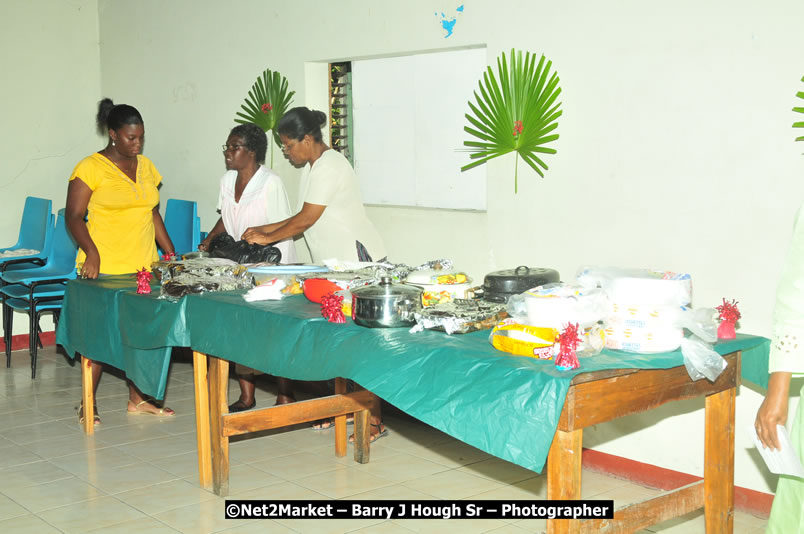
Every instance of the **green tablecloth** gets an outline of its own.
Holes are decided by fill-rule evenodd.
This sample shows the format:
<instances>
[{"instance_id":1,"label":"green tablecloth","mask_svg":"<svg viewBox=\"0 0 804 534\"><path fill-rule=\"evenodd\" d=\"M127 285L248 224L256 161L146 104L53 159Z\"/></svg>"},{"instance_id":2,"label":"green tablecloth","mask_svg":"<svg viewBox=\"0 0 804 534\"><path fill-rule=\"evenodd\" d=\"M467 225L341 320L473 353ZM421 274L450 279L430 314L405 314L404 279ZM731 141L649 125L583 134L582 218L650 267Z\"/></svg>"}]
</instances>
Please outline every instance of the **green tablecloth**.
<instances>
[{"instance_id":1,"label":"green tablecloth","mask_svg":"<svg viewBox=\"0 0 804 534\"><path fill-rule=\"evenodd\" d=\"M142 391L163 398L171 346L183 346L279 376L303 380L321 380L338 376L351 379L409 414L473 446L533 470L542 470L571 379L580 372L622 368L667 368L683 365L681 352L647 355L610 351L582 360L580 370L559 372L552 362L513 356L497 351L487 341L488 331L452 336L429 331L412 334L405 329L367 329L348 321L344 324L330 324L321 317L318 306L299 296L273 301L245 303L242 291L190 295L176 303L134 293L134 280L109 277L94 281L78 280L69 284L56 340L71 353L76 352L123 369ZM743 350L743 378L762 385L767 383L768 339L740 334L736 340L715 345L720 354Z\"/></svg>"},{"instance_id":2,"label":"green tablecloth","mask_svg":"<svg viewBox=\"0 0 804 534\"><path fill-rule=\"evenodd\" d=\"M144 393L160 399L164 397L172 347L190 345L185 318L185 300L175 302L157 298L159 294L159 283L152 284L152 294L136 294L136 279L130 275L101 276L98 280L74 280L69 282L65 294L63 308L57 331L56 342L64 347L68 355L73 358L78 354L125 371L127 377Z\"/></svg>"},{"instance_id":3,"label":"green tablecloth","mask_svg":"<svg viewBox=\"0 0 804 534\"><path fill-rule=\"evenodd\" d=\"M582 368L572 371L557 371L553 362L513 356L497 351L488 342L488 331L449 336L439 332L428 331L412 334L405 329L367 329L348 321L346 325L329 323L321 317L318 307L301 297L247 304L242 300L242 291L187 296L187 319L193 349L279 376L303 380L318 380L339 376L351 379L407 413L469 444L535 471L542 471L572 377L582 372L622 368L657 369L684 365L680 352L646 355L607 350L596 357L581 359ZM715 349L722 354L743 349L745 361L763 360L767 374L768 339L740 334L737 340L716 344Z\"/></svg>"}]
</instances>

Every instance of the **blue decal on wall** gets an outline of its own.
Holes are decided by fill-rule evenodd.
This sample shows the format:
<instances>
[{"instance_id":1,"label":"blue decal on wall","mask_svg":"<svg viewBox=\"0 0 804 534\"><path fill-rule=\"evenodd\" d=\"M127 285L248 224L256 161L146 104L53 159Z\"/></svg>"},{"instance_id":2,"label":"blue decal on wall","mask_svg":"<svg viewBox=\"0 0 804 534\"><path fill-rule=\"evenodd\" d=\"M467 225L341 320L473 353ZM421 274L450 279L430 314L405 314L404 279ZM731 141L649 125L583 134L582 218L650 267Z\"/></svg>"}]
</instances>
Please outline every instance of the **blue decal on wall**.
<instances>
[{"instance_id":1,"label":"blue decal on wall","mask_svg":"<svg viewBox=\"0 0 804 534\"><path fill-rule=\"evenodd\" d=\"M457 16L448 16L443 12L440 13L436 12L435 15L438 16L440 15L440 24L442 28L446 32L445 37L446 38L450 37L453 33L455 25L457 21ZM465 6L461 5L455 10L458 15L462 14Z\"/></svg>"}]
</instances>

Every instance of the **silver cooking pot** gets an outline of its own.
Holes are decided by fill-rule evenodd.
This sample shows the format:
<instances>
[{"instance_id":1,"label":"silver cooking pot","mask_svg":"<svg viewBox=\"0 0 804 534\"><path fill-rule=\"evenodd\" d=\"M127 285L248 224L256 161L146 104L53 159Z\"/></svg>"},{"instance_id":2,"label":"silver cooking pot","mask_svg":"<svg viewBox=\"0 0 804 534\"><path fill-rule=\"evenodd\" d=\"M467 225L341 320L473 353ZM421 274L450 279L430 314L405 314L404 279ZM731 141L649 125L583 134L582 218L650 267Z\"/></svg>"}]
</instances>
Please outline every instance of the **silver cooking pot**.
<instances>
[{"instance_id":1,"label":"silver cooking pot","mask_svg":"<svg viewBox=\"0 0 804 534\"><path fill-rule=\"evenodd\" d=\"M405 327L415 325L414 313L422 309L422 289L412 286L392 283L391 277L381 277L379 284L352 289L352 319L359 325L372 328L385 327Z\"/></svg>"}]
</instances>

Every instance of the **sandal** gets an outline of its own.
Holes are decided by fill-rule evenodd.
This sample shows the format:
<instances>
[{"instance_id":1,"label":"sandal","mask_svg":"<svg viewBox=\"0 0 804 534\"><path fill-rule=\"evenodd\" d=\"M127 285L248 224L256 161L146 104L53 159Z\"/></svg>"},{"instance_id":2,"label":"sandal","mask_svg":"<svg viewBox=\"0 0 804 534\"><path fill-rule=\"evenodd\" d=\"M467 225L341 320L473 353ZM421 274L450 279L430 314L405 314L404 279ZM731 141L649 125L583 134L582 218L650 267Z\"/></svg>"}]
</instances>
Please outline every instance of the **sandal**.
<instances>
[{"instance_id":1,"label":"sandal","mask_svg":"<svg viewBox=\"0 0 804 534\"><path fill-rule=\"evenodd\" d=\"M232 404L228 406L229 413L235 413L253 409L256 405L256 399L254 399L250 405L246 405L242 400L238 399L237 401Z\"/></svg>"},{"instance_id":2,"label":"sandal","mask_svg":"<svg viewBox=\"0 0 804 534\"><path fill-rule=\"evenodd\" d=\"M101 420L98 412L97 405L94 408L94 416L93 421L95 427L101 425ZM79 424L84 425L84 418L83 403L79 407L78 415L79 419Z\"/></svg>"},{"instance_id":3,"label":"sandal","mask_svg":"<svg viewBox=\"0 0 804 534\"><path fill-rule=\"evenodd\" d=\"M374 443L379 439L388 435L388 430L383 423L377 424L370 423L370 427L373 427L377 429L377 433L370 433L369 443ZM348 440L348 442L353 444L355 440L354 435L351 435Z\"/></svg>"},{"instance_id":4,"label":"sandal","mask_svg":"<svg viewBox=\"0 0 804 534\"><path fill-rule=\"evenodd\" d=\"M327 430L334 427L335 423L333 417L328 419L323 419L316 421L312 424L312 430ZM354 417L352 413L347 416L346 425L354 425Z\"/></svg>"},{"instance_id":5,"label":"sandal","mask_svg":"<svg viewBox=\"0 0 804 534\"><path fill-rule=\"evenodd\" d=\"M167 416L175 416L175 411L167 407L159 408L154 404L148 400L143 400L135 405L131 400L128 401L127 412L129 414L144 414L162 417ZM140 408L147 405L153 408L154 410L142 409Z\"/></svg>"}]
</instances>

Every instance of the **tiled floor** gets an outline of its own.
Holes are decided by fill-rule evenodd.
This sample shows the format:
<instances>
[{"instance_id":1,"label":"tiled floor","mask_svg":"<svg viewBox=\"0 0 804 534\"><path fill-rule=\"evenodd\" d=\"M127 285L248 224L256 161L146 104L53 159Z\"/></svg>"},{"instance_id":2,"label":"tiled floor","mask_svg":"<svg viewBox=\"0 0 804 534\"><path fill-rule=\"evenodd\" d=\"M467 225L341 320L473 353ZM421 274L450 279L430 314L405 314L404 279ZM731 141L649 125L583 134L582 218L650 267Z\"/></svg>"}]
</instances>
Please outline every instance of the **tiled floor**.
<instances>
[{"instance_id":1,"label":"tiled floor","mask_svg":"<svg viewBox=\"0 0 804 534\"><path fill-rule=\"evenodd\" d=\"M37 378L31 381L28 351L13 352L12 369L0 369L0 532L16 533L85 532L146 533L173 532L204 533L208 532L397 533L493 532L500 534L545 531L544 520L305 520L224 520L224 499L198 487L192 371L190 362L173 362L166 399L178 415L171 418L126 415L127 388L121 378L105 372L98 391L98 404L103 423L92 438L80 431L76 414L80 391L80 371L51 346L41 351ZM231 447L230 498L248 499L544 499L546 490L545 477L488 455L427 426L407 418L389 415L385 420L391 433L372 446L370 463L362 465L333 456L333 430L315 432L306 426L232 441ZM612 498L618 506L653 496L657 491L591 472L583 471L583 498ZM691 534L705 532L701 512L642 531ZM735 533L763 533L765 521L737 511ZM265 406L274 402L270 392L258 389L258 405Z\"/></svg>"}]
</instances>

